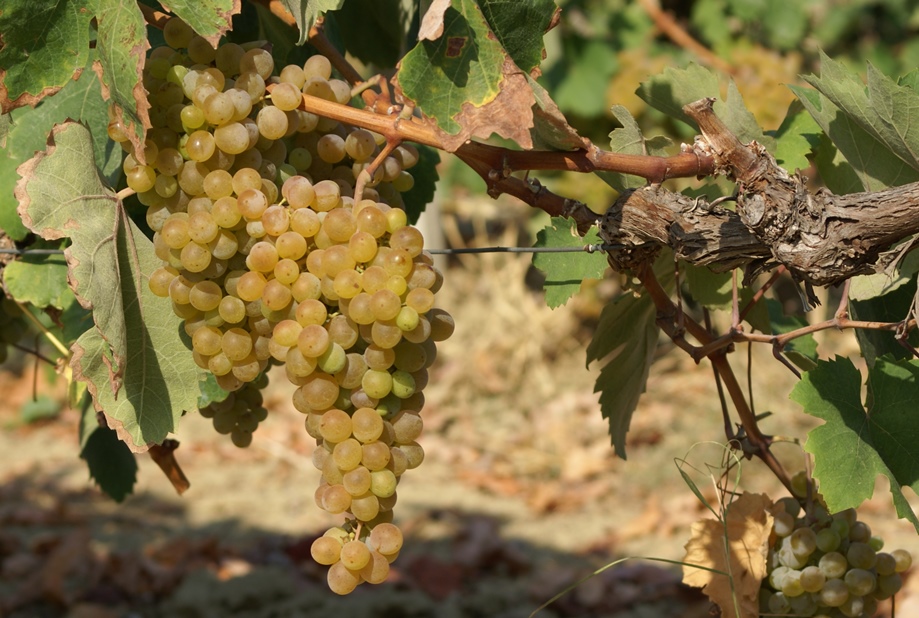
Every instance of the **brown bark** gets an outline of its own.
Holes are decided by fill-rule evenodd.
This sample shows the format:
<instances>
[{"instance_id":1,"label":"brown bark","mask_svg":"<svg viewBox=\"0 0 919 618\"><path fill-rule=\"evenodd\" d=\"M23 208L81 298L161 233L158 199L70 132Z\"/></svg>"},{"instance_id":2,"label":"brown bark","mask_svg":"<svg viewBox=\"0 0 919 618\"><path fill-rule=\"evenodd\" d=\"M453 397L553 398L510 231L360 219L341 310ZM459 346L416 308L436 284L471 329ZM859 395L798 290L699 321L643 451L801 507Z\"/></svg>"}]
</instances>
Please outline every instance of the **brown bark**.
<instances>
[{"instance_id":1,"label":"brown bark","mask_svg":"<svg viewBox=\"0 0 919 618\"><path fill-rule=\"evenodd\" d=\"M617 268L632 268L655 253L661 245L669 245L679 258L720 271L742 266L755 271L776 264L784 264L795 277L816 285L835 284L855 275L873 272L884 266L878 262L891 247L919 231L919 183L878 191L837 196L825 190L810 191L803 176L787 174L759 143L742 144L712 112L711 99L688 104L683 110L699 124L703 137L695 148L714 157L715 168L738 182L736 213L701 200L695 200L653 186L621 195L601 221L601 236L606 243L627 245L627 249L610 251L610 263Z\"/></svg>"}]
</instances>

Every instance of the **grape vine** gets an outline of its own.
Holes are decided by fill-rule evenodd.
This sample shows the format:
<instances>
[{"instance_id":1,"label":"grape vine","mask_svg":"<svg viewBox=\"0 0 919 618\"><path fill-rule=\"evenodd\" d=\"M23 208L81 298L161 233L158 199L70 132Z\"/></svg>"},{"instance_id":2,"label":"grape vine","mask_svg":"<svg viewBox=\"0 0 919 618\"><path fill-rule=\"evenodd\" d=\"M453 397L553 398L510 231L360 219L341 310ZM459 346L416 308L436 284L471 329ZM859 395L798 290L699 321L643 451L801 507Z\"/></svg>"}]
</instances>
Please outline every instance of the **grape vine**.
<instances>
[{"instance_id":1,"label":"grape vine","mask_svg":"<svg viewBox=\"0 0 919 618\"><path fill-rule=\"evenodd\" d=\"M444 280L413 221L433 195L435 151L451 152L482 179L489 195L510 194L554 217L537 241L548 248L603 245L606 255L546 255L533 263L546 274L547 303L564 304L580 282L611 267L641 293L625 294L604 308L586 358L600 363L600 406L620 455L662 333L697 362L710 361L719 387L726 439L733 450L759 459L792 494L755 515L770 522L760 557L741 565L757 573L755 614L868 617L899 590L912 559L903 549L887 553L854 511L885 474L898 515L919 526L902 488L919 489L913 402L919 395L914 206L919 200L919 140L910 111L919 107L919 79L914 71L895 80L870 65L866 85L846 64L795 47L801 42L756 9L702 2L682 20L648 0L622 9L613 23L634 22L636 40L671 39L681 51L734 78L725 85L712 70L615 44L600 74L608 85L587 93L558 70L539 81L546 34L564 22L555 2L504 3L487 0L405 3L394 23L404 44L370 55L339 1L246 1L262 30L247 35L239 1L207 0L198 12L183 4L167 12L142 4L79 11L64 42L53 42L0 11L0 139L10 141L9 172L20 176L12 200L0 201L0 225L19 250L64 252L53 279L61 290L36 295L15 261L3 271L6 298L0 306L1 362L26 321L52 340L79 386L72 395L120 437L120 448L151 453L180 492L187 486L167 438L202 389L197 410L242 449L270 414L261 395L273 366L295 387L292 403L316 445L312 460L322 479L313 496L318 507L345 520L314 541L311 551L335 593L348 594L363 582L385 582L404 541L393 514L402 475L422 464L423 394L439 343L453 334L453 318L434 303ZM775 357L801 379L791 398L826 424L811 431L804 449L814 456L813 476L789 473L772 451L779 430L754 409L752 385L746 393L729 359L737 343L771 344ZM528 174L542 169L595 173L619 193L610 209L592 208ZM809 321L785 316L770 292L780 279L800 289L800 305L809 309L819 299L815 287L844 284L831 319ZM855 330L867 377L849 360L820 358L812 333L828 329ZM589 119L609 99L616 125L604 150ZM676 147L643 131L651 114L690 143ZM771 77L791 81L807 62L821 67L776 98L766 95ZM822 17L797 6L788 16L800 32L816 29ZM731 61L716 51L741 26L752 36L731 46ZM33 8L30 17L61 27L63 17ZM620 106L617 92L639 82L638 98ZM667 180L723 176L701 187ZM731 325L720 331L710 313L727 310ZM806 169L828 188L819 190L797 170ZM582 35L589 19L563 24ZM285 34L265 42L265 23ZM578 42L571 58L592 53ZM542 86L555 83L559 105ZM61 62L41 62L54 51Z\"/></svg>"}]
</instances>

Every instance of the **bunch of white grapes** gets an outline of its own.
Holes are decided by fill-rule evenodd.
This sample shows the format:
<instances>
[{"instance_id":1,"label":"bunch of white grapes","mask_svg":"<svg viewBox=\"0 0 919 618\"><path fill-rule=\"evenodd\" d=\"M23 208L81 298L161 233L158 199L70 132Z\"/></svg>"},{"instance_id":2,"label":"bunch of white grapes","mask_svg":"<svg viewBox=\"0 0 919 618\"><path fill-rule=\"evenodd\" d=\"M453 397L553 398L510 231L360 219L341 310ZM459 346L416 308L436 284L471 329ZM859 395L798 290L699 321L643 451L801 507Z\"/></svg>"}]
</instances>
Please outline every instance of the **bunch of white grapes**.
<instances>
[{"instance_id":1,"label":"bunch of white grapes","mask_svg":"<svg viewBox=\"0 0 919 618\"><path fill-rule=\"evenodd\" d=\"M774 515L773 535L774 539L768 558L768 579L764 580L760 597L762 615L785 615L824 618L869 618L875 614L879 601L890 598L900 590L903 582L901 574L911 567L911 553L901 549L883 553L884 542L872 533L868 525L856 519L854 508L831 515L816 502L811 515L803 513L797 498L783 498L777 503L781 506ZM792 481L799 498L806 498L810 481L800 472ZM811 485L811 496L816 500L818 496Z\"/></svg>"},{"instance_id":2,"label":"bunch of white grapes","mask_svg":"<svg viewBox=\"0 0 919 618\"><path fill-rule=\"evenodd\" d=\"M262 404L247 393L271 363L283 364L289 380L297 386L292 403L306 418L306 430L318 441L313 460L324 476L315 500L324 510L348 516L344 528L333 528L326 537L342 543L340 556L324 540L314 553L322 564L330 564L329 584L344 595L361 581L380 582L402 543L401 533L390 523L401 473L420 465L424 454L418 443L427 372L436 355L435 343L449 337L455 327L449 313L434 307L434 295L444 281L424 247L421 232L408 225L400 194L414 186L408 170L418 162L418 149L404 143L380 160L382 136L301 110L304 93L347 105L351 100L350 85L332 77L329 59L313 55L303 66L287 65L275 76L274 59L264 48L226 43L215 49L175 17L163 27L167 46L150 51L142 81L149 94L151 124L142 154L134 151L120 122L110 122L109 135L128 151L123 164L128 183L145 206L162 266L150 275L149 286L156 295L169 299L191 340L195 361L235 396L201 410L240 447L250 444L252 431L264 417ZM372 567L361 561L365 555L354 543L369 547ZM355 201L355 187L361 174L367 185Z\"/></svg>"}]
</instances>

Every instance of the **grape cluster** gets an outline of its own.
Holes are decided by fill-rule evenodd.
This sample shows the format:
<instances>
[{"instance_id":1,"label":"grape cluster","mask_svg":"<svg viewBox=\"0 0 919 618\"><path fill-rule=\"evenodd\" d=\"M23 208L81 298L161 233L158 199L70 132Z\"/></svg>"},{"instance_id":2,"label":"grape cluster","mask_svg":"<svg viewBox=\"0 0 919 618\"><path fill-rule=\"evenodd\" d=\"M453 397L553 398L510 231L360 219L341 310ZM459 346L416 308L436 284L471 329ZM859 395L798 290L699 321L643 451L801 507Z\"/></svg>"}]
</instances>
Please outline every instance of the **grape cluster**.
<instances>
[{"instance_id":1,"label":"grape cluster","mask_svg":"<svg viewBox=\"0 0 919 618\"><path fill-rule=\"evenodd\" d=\"M330 566L327 578L330 589L338 594L348 594L364 581L374 584L385 582L391 564L399 554L403 543L403 536L399 528L392 524L384 522L376 525L368 532L366 527L356 526L348 521L344 527L333 527L311 544L311 555L318 564Z\"/></svg>"},{"instance_id":2,"label":"grape cluster","mask_svg":"<svg viewBox=\"0 0 919 618\"><path fill-rule=\"evenodd\" d=\"M237 446L248 445L253 429L265 416L256 383L271 363L283 364L288 380L296 386L292 404L306 416L306 430L318 441L313 460L324 476L315 501L328 512L349 516L343 528L333 528L324 538L341 542L341 552L332 552L323 540L316 551L330 565L329 582L335 592L347 593L361 581L380 582L402 543L399 531L390 523L399 477L424 459L418 442L427 372L436 355L435 343L449 337L455 327L449 313L434 307L434 296L443 281L417 229L408 225L400 193L411 189L414 181L407 170L418 162L418 149L403 143L384 156L382 136L301 110L304 93L348 105L351 86L332 77L329 59L313 55L303 66L287 65L275 77L273 56L262 48L225 43L215 50L178 18L165 24L164 37L168 46L152 50L144 71L144 85L150 94L152 127L141 153L134 152L119 120L109 124L109 135L127 150L124 167L128 185L146 207L156 253L165 264L150 275L149 286L156 295L169 299L191 340L195 361L234 396L202 410L220 432L229 432ZM368 567L355 543L369 547L372 567Z\"/></svg>"},{"instance_id":3,"label":"grape cluster","mask_svg":"<svg viewBox=\"0 0 919 618\"><path fill-rule=\"evenodd\" d=\"M774 517L773 533L774 541L768 557L768 579L763 582L760 599L762 613L776 615L815 616L819 618L869 618L876 613L878 601L892 597L903 585L901 573L910 568L912 560L910 553L901 549L882 553L883 541L872 533L870 527L857 519L855 509L850 509L830 516L822 506L814 504L810 515L803 513L798 498L784 498L778 502ZM807 498L809 480L802 472L793 478L793 487L799 499ZM818 497L812 485L809 495Z\"/></svg>"},{"instance_id":4,"label":"grape cluster","mask_svg":"<svg viewBox=\"0 0 919 618\"><path fill-rule=\"evenodd\" d=\"M198 410L202 417L212 419L215 430L221 434L229 434L234 445L241 448L247 448L251 443L253 434L259 424L267 418L267 410L263 404L262 390L267 384L267 375L263 374L256 380L245 384L237 391L228 393L225 399L218 401L214 401Z\"/></svg>"}]
</instances>

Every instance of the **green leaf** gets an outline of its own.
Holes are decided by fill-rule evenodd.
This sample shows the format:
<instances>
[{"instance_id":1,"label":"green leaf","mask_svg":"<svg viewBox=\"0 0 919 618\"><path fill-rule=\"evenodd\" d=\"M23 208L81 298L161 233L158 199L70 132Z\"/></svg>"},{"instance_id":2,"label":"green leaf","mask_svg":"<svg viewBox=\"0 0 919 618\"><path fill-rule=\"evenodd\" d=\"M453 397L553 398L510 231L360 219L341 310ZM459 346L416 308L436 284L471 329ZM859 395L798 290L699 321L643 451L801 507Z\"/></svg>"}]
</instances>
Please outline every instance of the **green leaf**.
<instances>
[{"instance_id":1,"label":"green leaf","mask_svg":"<svg viewBox=\"0 0 919 618\"><path fill-rule=\"evenodd\" d=\"M809 431L805 449L815 457L814 477L819 481L820 490L831 512L856 507L872 496L877 475L882 474L890 479L890 489L899 518L908 519L919 532L919 519L912 510L900 487L907 486L919 492L919 425L916 421L915 401L919 398L919 366L916 362L877 360L868 377L868 410L863 407L860 398L861 376L849 359L839 357L831 361L819 361L816 368L806 373L792 392L791 399L803 406L805 413L824 420L826 424Z\"/></svg>"},{"instance_id":2,"label":"green leaf","mask_svg":"<svg viewBox=\"0 0 919 618\"><path fill-rule=\"evenodd\" d=\"M116 118L121 119L126 128L126 133L138 152L143 152L141 146L145 139L146 127L150 125L147 94L139 77L143 69L148 44L144 17L134 0L97 0L98 33L96 43L98 58L93 67L98 74L103 85L103 96L112 102Z\"/></svg>"},{"instance_id":3,"label":"green leaf","mask_svg":"<svg viewBox=\"0 0 919 618\"><path fill-rule=\"evenodd\" d=\"M100 488L104 492L117 502L121 502L132 493L136 480L138 467L135 456L125 444L119 440L116 432L108 428L96 426L95 430L90 433L81 452L80 457L86 461L90 475Z\"/></svg>"},{"instance_id":4,"label":"green leaf","mask_svg":"<svg viewBox=\"0 0 919 618\"><path fill-rule=\"evenodd\" d=\"M785 347L785 353L792 362L804 371L810 371L816 367L818 361L817 344L812 334L808 334L791 340ZM779 301L772 299L765 299L772 331L774 335L784 334L808 325L807 319L803 316L789 316L784 313L782 305Z\"/></svg>"},{"instance_id":5,"label":"green leaf","mask_svg":"<svg viewBox=\"0 0 919 618\"><path fill-rule=\"evenodd\" d=\"M656 323L656 310L649 296L634 297L631 293L626 293L615 301L607 304L602 311L596 331L587 351L587 363L606 359L594 388L594 392L600 392L601 413L609 423L609 433L617 455L626 460L626 438L632 415L645 388L646 382L657 345L659 329Z\"/></svg>"},{"instance_id":6,"label":"green leaf","mask_svg":"<svg viewBox=\"0 0 919 618\"><path fill-rule=\"evenodd\" d=\"M229 396L230 392L225 390L218 385L215 377L212 373L207 372L199 383L200 391L197 402L197 408L204 408L213 403L222 402Z\"/></svg>"},{"instance_id":7,"label":"green leaf","mask_svg":"<svg viewBox=\"0 0 919 618\"><path fill-rule=\"evenodd\" d=\"M601 413L609 423L609 433L617 455L626 459L625 445L629 424L645 386L658 341L659 329L656 323L656 308L648 295L638 296L629 291L604 307L593 337L586 351L586 361L588 366L596 360L604 364L593 391L600 392ZM665 290L672 290L674 278L673 254L665 250L657 260L654 267L655 274Z\"/></svg>"},{"instance_id":8,"label":"green leaf","mask_svg":"<svg viewBox=\"0 0 919 618\"><path fill-rule=\"evenodd\" d=\"M876 191L887 187L900 185L919 180L919 173L890 151L888 147L877 139L850 116L838 107L828 98L819 92L795 86L789 86L808 111L814 118L852 168L865 190Z\"/></svg>"},{"instance_id":9,"label":"green leaf","mask_svg":"<svg viewBox=\"0 0 919 618\"><path fill-rule=\"evenodd\" d=\"M730 309L732 301L732 294L731 271L723 273L715 273L705 266L694 266L681 261L680 269L692 297L696 301L709 309L718 310Z\"/></svg>"},{"instance_id":10,"label":"green leaf","mask_svg":"<svg viewBox=\"0 0 919 618\"><path fill-rule=\"evenodd\" d=\"M66 252L74 292L85 306L92 307L95 327L85 332L74 345L71 364L76 378L87 381L97 407L110 417L110 426L123 425L125 433L120 436L139 448L162 441L175 427L182 412L195 406L199 371L180 334L180 319L148 289L147 276L160 265L149 240L129 220L116 196L100 181L94 167L89 133L80 123L70 122L55 127L47 149L19 168L23 178L15 189L24 223L47 240L68 236L73 244Z\"/></svg>"},{"instance_id":11,"label":"green leaf","mask_svg":"<svg viewBox=\"0 0 919 618\"><path fill-rule=\"evenodd\" d=\"M850 299L849 306L850 318L858 320L885 322L898 322L907 318L917 290L915 278L884 295L861 300ZM878 357L887 355L897 359L911 358L910 351L898 343L893 332L861 328L854 331L862 354L869 366L873 365ZM915 346L919 340L919 335L913 332L908 340Z\"/></svg>"},{"instance_id":12,"label":"green leaf","mask_svg":"<svg viewBox=\"0 0 919 618\"><path fill-rule=\"evenodd\" d=\"M585 252L575 253L535 253L533 259L534 266L547 275L544 285L547 305L553 309L565 304L571 296L579 290L583 280L589 278L598 279L602 277L607 267L606 255L601 252L589 253ZM553 217L549 225L538 232L535 247L582 247L587 244L602 244L597 228L592 228L583 238L578 234L576 224L573 220L563 217Z\"/></svg>"},{"instance_id":13,"label":"green leaf","mask_svg":"<svg viewBox=\"0 0 919 618\"><path fill-rule=\"evenodd\" d=\"M271 53L275 63L275 67L283 67L289 64L297 64L302 66L309 55L308 48L297 45L298 31L274 15L266 5L258 4L249 4L246 9L254 13L257 34L253 35L251 31L244 33L234 31L234 38L237 43L244 43L254 39L271 41ZM242 19L246 18L247 13L242 13Z\"/></svg>"},{"instance_id":14,"label":"green leaf","mask_svg":"<svg viewBox=\"0 0 919 618\"><path fill-rule=\"evenodd\" d=\"M824 95L854 122L915 170L919 170L919 93L906 86L901 86L881 73L872 65L868 64L867 89L859 77L840 63L821 53L821 77L810 75L804 79Z\"/></svg>"},{"instance_id":15,"label":"green leaf","mask_svg":"<svg viewBox=\"0 0 919 618\"><path fill-rule=\"evenodd\" d=\"M409 223L415 223L428 204L433 201L437 182L439 178L437 167L440 162L440 156L437 150L423 145L416 145L419 155L418 163L409 170L414 179L414 185L410 190L401 194L403 202Z\"/></svg>"},{"instance_id":16,"label":"green leaf","mask_svg":"<svg viewBox=\"0 0 919 618\"><path fill-rule=\"evenodd\" d=\"M590 40L580 45L569 45L566 51L564 77L553 91L554 98L560 107L570 113L590 118L603 114L608 105L605 90L597 84L607 84L618 68L618 62L614 51L607 42L600 40ZM555 67L556 72L562 70Z\"/></svg>"},{"instance_id":17,"label":"green leaf","mask_svg":"<svg viewBox=\"0 0 919 618\"><path fill-rule=\"evenodd\" d=\"M542 63L544 50L543 35L547 30L558 8L553 0L531 0L527 2L509 2L505 0L478 0L478 4L491 29L517 66L528 74Z\"/></svg>"},{"instance_id":18,"label":"green leaf","mask_svg":"<svg viewBox=\"0 0 919 618\"><path fill-rule=\"evenodd\" d=\"M728 83L727 96L724 101L720 101L720 88L718 76L712 71L691 62L685 69L667 68L662 75L654 76L640 85L636 94L651 106L694 127L695 123L683 113L682 108L686 104L708 97L716 97L714 112L742 142L746 143L755 140L773 152L775 148L774 140L764 134L754 116L746 109L741 96L733 80Z\"/></svg>"},{"instance_id":19,"label":"green leaf","mask_svg":"<svg viewBox=\"0 0 919 618\"><path fill-rule=\"evenodd\" d=\"M826 134L820 134L820 144L816 151L814 162L823 183L829 190L838 195L844 195L864 191L864 187L859 175L854 168L837 148ZM886 185L882 182L876 186L882 187Z\"/></svg>"},{"instance_id":20,"label":"green leaf","mask_svg":"<svg viewBox=\"0 0 919 618\"><path fill-rule=\"evenodd\" d=\"M406 23L411 23L414 11L409 14L403 0L350 0L333 14L348 52L366 64L372 64L381 68L390 68L395 67L404 49L407 27Z\"/></svg>"},{"instance_id":21,"label":"green leaf","mask_svg":"<svg viewBox=\"0 0 919 618\"><path fill-rule=\"evenodd\" d=\"M671 144L670 140L662 136L656 136L646 141L637 123L626 108L620 105L615 105L610 109L613 115L622 126L614 130L609 134L611 152L642 155L665 156L666 150ZM647 180L638 176L615 172L602 172L598 174L602 179L619 192L647 185Z\"/></svg>"},{"instance_id":22,"label":"green leaf","mask_svg":"<svg viewBox=\"0 0 919 618\"><path fill-rule=\"evenodd\" d=\"M5 0L0 15L0 29L3 44L0 48L0 109L4 112L26 105L34 106L43 98L60 90L86 66L90 50L90 21L94 17L93 10L95 4L94 0L62 0L38 2L34 0Z\"/></svg>"},{"instance_id":23,"label":"green leaf","mask_svg":"<svg viewBox=\"0 0 919 618\"><path fill-rule=\"evenodd\" d=\"M13 187L18 179L16 168L43 148L53 125L68 118L80 120L88 126L94 135L102 136L94 142L93 152L96 163L108 178L121 174L121 160L123 153L120 147L109 140L106 131L109 121L108 106L103 99L98 81L92 71L84 71L76 81L70 81L57 95L45 99L35 108L21 108L13 111L6 147L0 154L0 186ZM28 232L23 225L16 211L18 203L11 191L0 192L0 227L14 240L23 240Z\"/></svg>"},{"instance_id":24,"label":"green leaf","mask_svg":"<svg viewBox=\"0 0 919 618\"><path fill-rule=\"evenodd\" d=\"M216 46L220 38L231 26L232 16L240 12L240 0L168 0L161 3L166 9L178 16L190 26L196 32L211 42L212 46Z\"/></svg>"},{"instance_id":25,"label":"green leaf","mask_svg":"<svg viewBox=\"0 0 919 618\"><path fill-rule=\"evenodd\" d=\"M3 271L4 286L13 298L20 302L28 303L40 308L51 306L62 310L73 301L74 296L67 282L67 265L63 255L29 255L7 264ZM59 248L60 243L49 243L39 242L29 247L35 249Z\"/></svg>"},{"instance_id":26,"label":"green leaf","mask_svg":"<svg viewBox=\"0 0 919 618\"><path fill-rule=\"evenodd\" d=\"M403 57L395 82L398 89L438 124L447 150L452 151L472 137L488 138L494 133L528 148L533 144L530 130L533 125L533 106L535 97L524 76L513 64L491 30L474 0L454 0L443 14L443 32L435 41L424 39Z\"/></svg>"},{"instance_id":27,"label":"green leaf","mask_svg":"<svg viewBox=\"0 0 919 618\"><path fill-rule=\"evenodd\" d=\"M27 423L31 423L56 417L61 412L61 403L54 399L45 395L39 395L35 400L30 400L24 404L20 410L20 416L23 422Z\"/></svg>"},{"instance_id":28,"label":"green leaf","mask_svg":"<svg viewBox=\"0 0 919 618\"><path fill-rule=\"evenodd\" d=\"M310 28L323 13L340 9L344 3L344 0L281 0L281 2L295 18L300 31L300 36L298 41L298 45L302 45L306 42ZM190 3L196 0L189 0Z\"/></svg>"},{"instance_id":29,"label":"green leaf","mask_svg":"<svg viewBox=\"0 0 919 618\"><path fill-rule=\"evenodd\" d=\"M800 2L788 2L784 0L766 0L766 9L762 17L761 24L772 47L783 50L787 50L797 47L808 32L808 16L805 10L805 4Z\"/></svg>"},{"instance_id":30,"label":"green leaf","mask_svg":"<svg viewBox=\"0 0 919 618\"><path fill-rule=\"evenodd\" d=\"M769 132L776 141L775 157L778 163L791 172L808 169L810 165L808 155L819 145L821 129L811 115L807 113L800 101L793 101L790 105L782 124L775 132Z\"/></svg>"}]
</instances>

